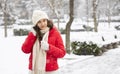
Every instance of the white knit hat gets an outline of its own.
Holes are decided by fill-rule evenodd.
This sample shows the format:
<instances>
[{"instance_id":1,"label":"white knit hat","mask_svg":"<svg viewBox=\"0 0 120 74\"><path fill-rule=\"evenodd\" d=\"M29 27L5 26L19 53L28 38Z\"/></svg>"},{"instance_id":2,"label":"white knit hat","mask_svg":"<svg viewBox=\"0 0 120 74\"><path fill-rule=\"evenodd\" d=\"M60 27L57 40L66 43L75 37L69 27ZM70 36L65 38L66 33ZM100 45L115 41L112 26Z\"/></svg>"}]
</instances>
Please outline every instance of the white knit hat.
<instances>
[{"instance_id":1,"label":"white knit hat","mask_svg":"<svg viewBox=\"0 0 120 74\"><path fill-rule=\"evenodd\" d=\"M43 11L39 10L35 10L33 11L32 20L33 24L36 25L39 20L44 19L49 19L47 14Z\"/></svg>"}]
</instances>

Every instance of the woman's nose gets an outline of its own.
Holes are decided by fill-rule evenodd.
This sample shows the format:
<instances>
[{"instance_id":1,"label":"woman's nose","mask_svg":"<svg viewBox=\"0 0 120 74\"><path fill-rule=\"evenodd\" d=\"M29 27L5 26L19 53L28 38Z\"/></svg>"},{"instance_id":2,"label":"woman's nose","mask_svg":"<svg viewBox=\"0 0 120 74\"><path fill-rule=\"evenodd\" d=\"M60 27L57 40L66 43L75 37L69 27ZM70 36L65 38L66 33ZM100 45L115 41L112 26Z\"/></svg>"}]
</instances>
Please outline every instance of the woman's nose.
<instances>
[{"instance_id":1,"label":"woman's nose","mask_svg":"<svg viewBox=\"0 0 120 74\"><path fill-rule=\"evenodd\" d=\"M44 24L44 22L41 22L42 27Z\"/></svg>"}]
</instances>

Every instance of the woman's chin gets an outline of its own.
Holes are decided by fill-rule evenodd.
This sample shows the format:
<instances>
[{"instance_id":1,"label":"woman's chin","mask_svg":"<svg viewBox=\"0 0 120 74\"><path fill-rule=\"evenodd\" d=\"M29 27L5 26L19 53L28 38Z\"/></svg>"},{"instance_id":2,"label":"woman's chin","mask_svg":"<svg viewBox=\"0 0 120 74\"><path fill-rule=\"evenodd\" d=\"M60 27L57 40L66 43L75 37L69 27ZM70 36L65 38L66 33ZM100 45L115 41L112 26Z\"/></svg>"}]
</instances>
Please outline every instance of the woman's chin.
<instances>
[{"instance_id":1,"label":"woman's chin","mask_svg":"<svg viewBox=\"0 0 120 74\"><path fill-rule=\"evenodd\" d=\"M41 30L44 30L48 27L42 27Z\"/></svg>"}]
</instances>

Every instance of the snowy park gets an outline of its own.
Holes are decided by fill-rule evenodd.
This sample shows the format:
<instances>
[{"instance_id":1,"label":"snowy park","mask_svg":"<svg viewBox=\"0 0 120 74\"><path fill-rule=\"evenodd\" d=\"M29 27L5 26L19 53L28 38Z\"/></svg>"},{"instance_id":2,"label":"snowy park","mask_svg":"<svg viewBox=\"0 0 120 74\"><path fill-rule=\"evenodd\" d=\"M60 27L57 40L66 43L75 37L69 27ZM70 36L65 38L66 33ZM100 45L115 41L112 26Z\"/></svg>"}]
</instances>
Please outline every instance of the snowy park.
<instances>
[{"instance_id":1,"label":"snowy park","mask_svg":"<svg viewBox=\"0 0 120 74\"><path fill-rule=\"evenodd\" d=\"M34 10L40 10L44 11L48 14L49 18L46 18L52 21L61 34L66 50L66 55L62 58L58 58L59 72L59 74L120 74L120 0L0 0L0 51L1 49L0 56L0 74L29 74L28 64L29 62L29 55L31 54L26 54L22 52L21 47L31 29L34 25L32 19L32 15ZM92 48L88 45L90 49L90 54L86 54L86 53L82 54L82 50L85 51L87 50L87 47L82 49L79 53L78 53L82 45L78 47L77 46L79 45L74 46L74 49L72 45L73 42L78 42L79 44L83 42L89 43L93 43L97 46L94 48Z\"/></svg>"},{"instance_id":2,"label":"snowy park","mask_svg":"<svg viewBox=\"0 0 120 74\"><path fill-rule=\"evenodd\" d=\"M80 74L78 73L85 74L120 74L120 49L119 47L114 49L109 50L101 55L102 56L84 55L77 55L70 53L72 54L66 54L64 58L60 59L58 61L60 69L59 68L60 74ZM0 65L0 73L3 74L28 74L28 60L29 54L24 54L21 50L21 46L26 37L27 36L14 36L13 33L12 29L8 29L8 37L6 38L5 39L3 30L4 31L3 27L0 27L0 46L1 44L0 50L1 48L0 56L1 60ZM102 40L97 39L100 38L98 37L104 35L104 36L109 38L108 40L112 41L116 40L115 39L111 37L115 34L117 35L117 40L120 40L120 34L119 36L120 31L115 29L114 26L120 24L118 23L111 23L110 28L107 23L101 23L99 27L99 32L70 32L71 34L71 41L77 41L75 40L82 41L92 41L97 43L102 44ZM64 41L65 43L65 34L61 34ZM77 25L76 28L78 27Z\"/></svg>"}]
</instances>

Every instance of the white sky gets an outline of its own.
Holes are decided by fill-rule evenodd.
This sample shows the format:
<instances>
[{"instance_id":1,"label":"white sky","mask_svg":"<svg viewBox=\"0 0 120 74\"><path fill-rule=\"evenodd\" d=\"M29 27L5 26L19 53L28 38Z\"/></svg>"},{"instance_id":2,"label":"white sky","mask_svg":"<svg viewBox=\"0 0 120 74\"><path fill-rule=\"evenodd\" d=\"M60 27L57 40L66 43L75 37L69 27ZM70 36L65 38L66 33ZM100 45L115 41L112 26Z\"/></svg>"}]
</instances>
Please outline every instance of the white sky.
<instances>
[{"instance_id":1,"label":"white sky","mask_svg":"<svg viewBox=\"0 0 120 74\"><path fill-rule=\"evenodd\" d=\"M59 74L120 74L120 48L116 48L118 49L112 49L106 52L101 56L96 57L94 56L76 56L72 54L70 55L66 55L63 59L59 59L60 72L62 72ZM28 60L29 54L24 54L21 50L21 46L26 36L13 36L12 30L8 30L8 37L6 38L4 38L3 30L4 31L2 27L0 27L0 51L1 49L0 56L0 74L28 74ZM111 25L109 28L106 23L101 23L101 26L99 26L99 31L98 33L90 32L71 32L71 41L73 41L77 40L82 41L87 40L85 41L90 41L90 40L99 44L99 45L103 43L101 40L101 36L103 36L105 37L107 41L106 42L112 41L116 40L114 38L114 34L117 34L118 38L119 41L120 39L120 32L115 30L113 27L113 26L117 25L119 25L119 23L112 23L112 27ZM62 36L65 43L65 37L66 36L62 35ZM80 26L75 26L78 27Z\"/></svg>"}]
</instances>

